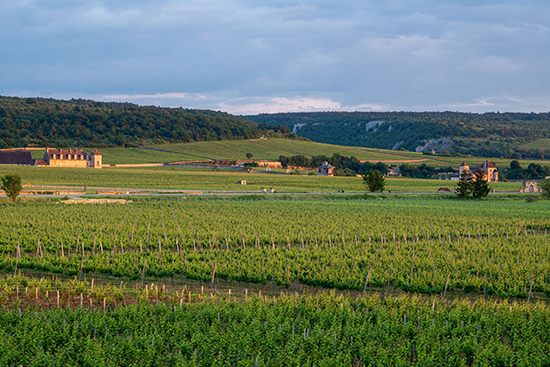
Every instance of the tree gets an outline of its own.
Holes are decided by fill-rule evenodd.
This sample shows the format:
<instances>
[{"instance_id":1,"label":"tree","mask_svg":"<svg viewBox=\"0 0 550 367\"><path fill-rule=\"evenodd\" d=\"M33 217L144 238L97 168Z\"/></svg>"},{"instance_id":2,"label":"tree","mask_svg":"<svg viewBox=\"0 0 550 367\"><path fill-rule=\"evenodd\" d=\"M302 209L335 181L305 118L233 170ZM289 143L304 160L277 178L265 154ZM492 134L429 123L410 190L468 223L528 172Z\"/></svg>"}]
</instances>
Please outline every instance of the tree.
<instances>
[{"instance_id":1,"label":"tree","mask_svg":"<svg viewBox=\"0 0 550 367\"><path fill-rule=\"evenodd\" d=\"M363 175L363 179L365 184L368 188L370 192L376 192L380 191L381 193L384 189L385 185L385 179L384 177L379 171L371 169L367 174Z\"/></svg>"},{"instance_id":2,"label":"tree","mask_svg":"<svg viewBox=\"0 0 550 367\"><path fill-rule=\"evenodd\" d=\"M547 178L537 185L541 189L542 193L545 197L550 198L550 178Z\"/></svg>"},{"instance_id":3,"label":"tree","mask_svg":"<svg viewBox=\"0 0 550 367\"><path fill-rule=\"evenodd\" d=\"M463 199L467 199L471 194L472 192L472 188L473 180L471 172L467 170L464 170L461 175L457 185L457 189L456 192L459 198Z\"/></svg>"},{"instance_id":4,"label":"tree","mask_svg":"<svg viewBox=\"0 0 550 367\"><path fill-rule=\"evenodd\" d=\"M246 155L247 159L251 159L253 156L253 154L251 153L246 153Z\"/></svg>"},{"instance_id":5,"label":"tree","mask_svg":"<svg viewBox=\"0 0 550 367\"><path fill-rule=\"evenodd\" d=\"M5 191L7 196L15 202L20 193L22 189L21 181L21 177L17 175L11 175L9 174L1 178L2 184L1 188Z\"/></svg>"},{"instance_id":6,"label":"tree","mask_svg":"<svg viewBox=\"0 0 550 367\"><path fill-rule=\"evenodd\" d=\"M491 190L488 181L485 180L485 174L482 170L478 170L475 174L474 176L474 180L472 184L472 194L475 199L481 199L487 196Z\"/></svg>"}]
</instances>

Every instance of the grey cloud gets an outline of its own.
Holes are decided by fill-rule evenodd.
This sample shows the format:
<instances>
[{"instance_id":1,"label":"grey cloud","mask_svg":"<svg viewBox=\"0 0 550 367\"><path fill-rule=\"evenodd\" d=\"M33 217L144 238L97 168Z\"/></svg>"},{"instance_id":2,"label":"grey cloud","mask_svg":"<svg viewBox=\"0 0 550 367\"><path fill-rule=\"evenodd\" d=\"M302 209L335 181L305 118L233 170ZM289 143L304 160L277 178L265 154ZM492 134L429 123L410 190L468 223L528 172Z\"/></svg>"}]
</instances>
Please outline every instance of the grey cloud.
<instances>
[{"instance_id":1,"label":"grey cloud","mask_svg":"<svg viewBox=\"0 0 550 367\"><path fill-rule=\"evenodd\" d=\"M501 110L548 110L548 81L550 4L542 1L411 1L399 0L377 1L315 1L311 2L214 0L198 1L57 1L5 2L0 18L0 46L4 51L0 58L0 94L31 93L48 96L91 97L120 96L142 104L177 105L187 103L189 107L229 108L236 112L240 103L244 109L254 108L296 107L301 100L305 107L349 108L426 109L455 108L463 110L491 110L495 105ZM190 95L205 95L198 99Z\"/></svg>"}]
</instances>

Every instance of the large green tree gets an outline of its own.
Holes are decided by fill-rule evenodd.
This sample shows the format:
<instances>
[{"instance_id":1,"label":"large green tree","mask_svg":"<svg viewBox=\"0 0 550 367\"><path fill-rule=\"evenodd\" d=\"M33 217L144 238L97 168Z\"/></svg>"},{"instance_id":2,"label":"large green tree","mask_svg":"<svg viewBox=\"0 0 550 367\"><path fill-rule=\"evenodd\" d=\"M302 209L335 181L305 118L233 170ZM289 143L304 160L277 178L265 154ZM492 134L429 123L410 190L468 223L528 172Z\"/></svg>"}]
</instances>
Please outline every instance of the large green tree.
<instances>
[{"instance_id":1,"label":"large green tree","mask_svg":"<svg viewBox=\"0 0 550 367\"><path fill-rule=\"evenodd\" d=\"M550 198L550 178L547 178L537 185L541 189L542 193L545 197Z\"/></svg>"},{"instance_id":2,"label":"large green tree","mask_svg":"<svg viewBox=\"0 0 550 367\"><path fill-rule=\"evenodd\" d=\"M13 174L14 175L8 174L1 178L2 185L1 189L5 191L7 196L15 202L20 193L22 189L21 181L21 177L17 175Z\"/></svg>"},{"instance_id":3,"label":"large green tree","mask_svg":"<svg viewBox=\"0 0 550 367\"><path fill-rule=\"evenodd\" d=\"M466 199L471 195L472 191L473 178L471 172L466 170L464 170L461 175L457 185L456 193L460 199Z\"/></svg>"},{"instance_id":4,"label":"large green tree","mask_svg":"<svg viewBox=\"0 0 550 367\"><path fill-rule=\"evenodd\" d=\"M474 175L474 180L472 183L472 194L475 199L481 199L487 196L491 190L488 181L485 180L485 174L482 170L478 170Z\"/></svg>"},{"instance_id":5,"label":"large green tree","mask_svg":"<svg viewBox=\"0 0 550 367\"><path fill-rule=\"evenodd\" d=\"M368 188L370 192L381 192L384 190L385 184L385 179L383 175L377 170L371 169L369 172L362 176L365 184Z\"/></svg>"}]
</instances>

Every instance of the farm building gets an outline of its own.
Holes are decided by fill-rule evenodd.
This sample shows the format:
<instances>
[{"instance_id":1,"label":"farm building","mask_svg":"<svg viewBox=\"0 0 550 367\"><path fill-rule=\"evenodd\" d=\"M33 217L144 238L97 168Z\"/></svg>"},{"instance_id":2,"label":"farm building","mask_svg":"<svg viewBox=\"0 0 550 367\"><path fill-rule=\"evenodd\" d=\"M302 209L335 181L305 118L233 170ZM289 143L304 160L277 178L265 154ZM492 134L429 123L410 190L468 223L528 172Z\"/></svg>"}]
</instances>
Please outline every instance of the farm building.
<instances>
[{"instance_id":1,"label":"farm building","mask_svg":"<svg viewBox=\"0 0 550 367\"><path fill-rule=\"evenodd\" d=\"M0 164L21 165L34 165L35 161L32 159L30 151L18 151L4 150L0 152Z\"/></svg>"},{"instance_id":2,"label":"farm building","mask_svg":"<svg viewBox=\"0 0 550 367\"><path fill-rule=\"evenodd\" d=\"M83 150L70 149L66 150L60 149L54 149L46 148L42 161L45 163L37 162L37 165L43 165L57 167L93 168L101 168L102 164L102 156L96 149L90 154L85 153Z\"/></svg>"},{"instance_id":3,"label":"farm building","mask_svg":"<svg viewBox=\"0 0 550 367\"><path fill-rule=\"evenodd\" d=\"M324 162L323 165L319 166L317 170L318 170L318 175L321 176L334 176L334 169L335 167L331 165L327 162Z\"/></svg>"},{"instance_id":4,"label":"farm building","mask_svg":"<svg viewBox=\"0 0 550 367\"><path fill-rule=\"evenodd\" d=\"M484 175L483 180L490 182L498 182L498 174L497 167L493 163L488 160L484 161L479 167L470 167L467 163L463 162L459 168L459 175L451 178L454 181L459 181L460 177L464 171L468 172L473 175L479 170L483 171Z\"/></svg>"}]
</instances>

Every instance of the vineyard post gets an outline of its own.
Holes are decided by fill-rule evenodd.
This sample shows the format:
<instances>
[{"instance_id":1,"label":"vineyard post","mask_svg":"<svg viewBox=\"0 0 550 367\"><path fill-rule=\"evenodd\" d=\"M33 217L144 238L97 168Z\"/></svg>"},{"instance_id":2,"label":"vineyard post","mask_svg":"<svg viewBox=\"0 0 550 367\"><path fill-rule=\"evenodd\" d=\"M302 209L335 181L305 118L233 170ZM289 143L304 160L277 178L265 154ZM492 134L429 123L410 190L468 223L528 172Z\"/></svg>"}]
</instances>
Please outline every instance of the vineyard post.
<instances>
[{"instance_id":1,"label":"vineyard post","mask_svg":"<svg viewBox=\"0 0 550 367\"><path fill-rule=\"evenodd\" d=\"M388 273L387 286L387 297L389 297L390 287L390 279L391 269L392 268L388 269Z\"/></svg>"},{"instance_id":2,"label":"vineyard post","mask_svg":"<svg viewBox=\"0 0 550 367\"><path fill-rule=\"evenodd\" d=\"M531 294L534 281L534 277L532 275L531 278L530 287L529 291L527 303L530 303Z\"/></svg>"},{"instance_id":3,"label":"vineyard post","mask_svg":"<svg viewBox=\"0 0 550 367\"><path fill-rule=\"evenodd\" d=\"M415 248L414 244L413 242L412 251L411 268L411 276L410 274L411 283L412 285L413 279L414 262Z\"/></svg>"},{"instance_id":4,"label":"vineyard post","mask_svg":"<svg viewBox=\"0 0 550 367\"><path fill-rule=\"evenodd\" d=\"M158 242L159 252L159 264L160 268L162 266L161 255L162 254L161 251L162 250L161 245L161 241L159 238Z\"/></svg>"},{"instance_id":5,"label":"vineyard post","mask_svg":"<svg viewBox=\"0 0 550 367\"><path fill-rule=\"evenodd\" d=\"M146 259L144 259L144 262L142 272L141 287L143 287L144 278L144 274L146 265Z\"/></svg>"},{"instance_id":6,"label":"vineyard post","mask_svg":"<svg viewBox=\"0 0 550 367\"><path fill-rule=\"evenodd\" d=\"M370 275L371 270L369 268L368 274L367 274L363 290L362 295L363 299L365 296L366 289Z\"/></svg>"},{"instance_id":7,"label":"vineyard post","mask_svg":"<svg viewBox=\"0 0 550 367\"><path fill-rule=\"evenodd\" d=\"M484 275L484 292L483 297L485 301L486 299L486 272Z\"/></svg>"},{"instance_id":8,"label":"vineyard post","mask_svg":"<svg viewBox=\"0 0 550 367\"><path fill-rule=\"evenodd\" d=\"M450 275L449 273L447 276L447 277L444 290L443 298L447 297L446 296L447 289L449 281Z\"/></svg>"},{"instance_id":9,"label":"vineyard post","mask_svg":"<svg viewBox=\"0 0 550 367\"><path fill-rule=\"evenodd\" d=\"M82 278L83 265L84 259L84 254L82 254L80 267L79 280L80 282Z\"/></svg>"},{"instance_id":10,"label":"vineyard post","mask_svg":"<svg viewBox=\"0 0 550 367\"><path fill-rule=\"evenodd\" d=\"M216 272L217 265L218 264L214 263L212 276L211 285L211 289L213 289L214 285L215 274Z\"/></svg>"}]
</instances>

